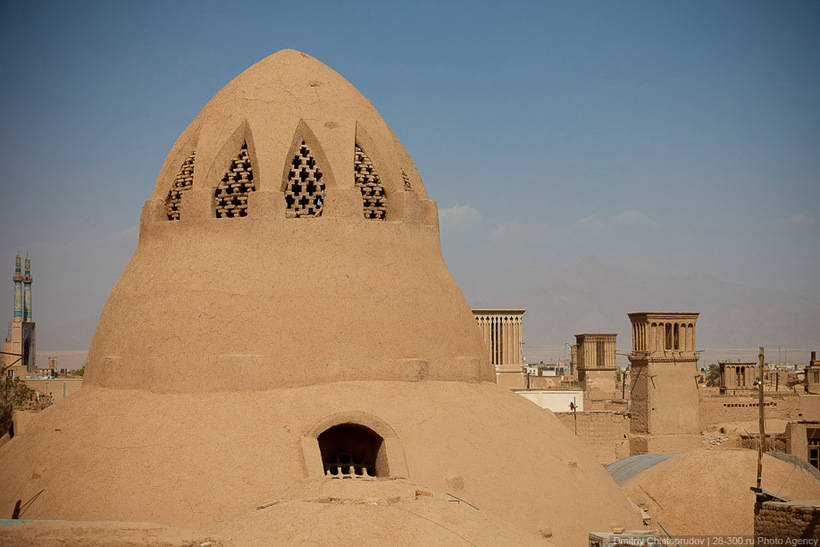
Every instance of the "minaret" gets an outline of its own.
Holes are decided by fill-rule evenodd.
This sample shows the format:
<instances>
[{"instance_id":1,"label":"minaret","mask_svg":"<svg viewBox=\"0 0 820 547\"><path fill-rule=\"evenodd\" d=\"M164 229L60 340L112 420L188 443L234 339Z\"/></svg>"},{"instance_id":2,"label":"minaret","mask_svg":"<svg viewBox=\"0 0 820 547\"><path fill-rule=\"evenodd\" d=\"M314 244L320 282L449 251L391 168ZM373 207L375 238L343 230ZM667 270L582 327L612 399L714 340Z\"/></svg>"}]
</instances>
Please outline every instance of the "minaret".
<instances>
[{"instance_id":1,"label":"minaret","mask_svg":"<svg viewBox=\"0 0 820 547\"><path fill-rule=\"evenodd\" d=\"M28 254L25 259L25 273L23 278L24 290L23 315L23 322L33 322L32 300L31 287L32 287L31 266L31 262Z\"/></svg>"},{"instance_id":2,"label":"minaret","mask_svg":"<svg viewBox=\"0 0 820 547\"><path fill-rule=\"evenodd\" d=\"M23 279L21 271L21 258L19 252L16 256L15 265L15 272L13 277L14 287L14 301L13 322L17 323L22 321L23 314L22 297L22 283Z\"/></svg>"},{"instance_id":3,"label":"minaret","mask_svg":"<svg viewBox=\"0 0 820 547\"><path fill-rule=\"evenodd\" d=\"M14 287L14 305L10 339L6 339L3 345L3 351L12 355L4 355L6 362L13 361L26 366L28 374L34 374L36 369L35 332L36 325L33 320L31 294L31 288L32 280L30 268L30 259L27 255L25 262L25 272L23 272L20 254L18 253L15 260L15 269L13 277Z\"/></svg>"}]
</instances>

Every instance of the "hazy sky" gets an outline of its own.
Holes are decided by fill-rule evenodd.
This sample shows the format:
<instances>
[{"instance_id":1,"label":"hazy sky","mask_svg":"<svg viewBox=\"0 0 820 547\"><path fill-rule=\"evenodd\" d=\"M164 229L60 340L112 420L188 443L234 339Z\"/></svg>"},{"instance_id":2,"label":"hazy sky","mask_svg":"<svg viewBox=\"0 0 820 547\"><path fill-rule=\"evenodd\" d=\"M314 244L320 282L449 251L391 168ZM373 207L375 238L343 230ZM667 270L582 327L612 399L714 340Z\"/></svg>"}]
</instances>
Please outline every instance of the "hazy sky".
<instances>
[{"instance_id":1,"label":"hazy sky","mask_svg":"<svg viewBox=\"0 0 820 547\"><path fill-rule=\"evenodd\" d=\"M31 252L35 270L34 305L40 331L39 346L86 348L89 335L71 325L93 322L135 246L139 211L174 140L213 95L243 69L281 48L302 49L337 70L368 96L414 157L430 194L440 208L445 259L473 305L527 305L498 301L500 280L523 270L546 272L591 258L616 264L651 263L673 271L711 276L723 281L820 298L820 8L817 1L653 2L310 2L3 2L0 8L0 185L0 261L10 276L14 251ZM0 301L0 317L10 317L10 297Z\"/></svg>"}]
</instances>

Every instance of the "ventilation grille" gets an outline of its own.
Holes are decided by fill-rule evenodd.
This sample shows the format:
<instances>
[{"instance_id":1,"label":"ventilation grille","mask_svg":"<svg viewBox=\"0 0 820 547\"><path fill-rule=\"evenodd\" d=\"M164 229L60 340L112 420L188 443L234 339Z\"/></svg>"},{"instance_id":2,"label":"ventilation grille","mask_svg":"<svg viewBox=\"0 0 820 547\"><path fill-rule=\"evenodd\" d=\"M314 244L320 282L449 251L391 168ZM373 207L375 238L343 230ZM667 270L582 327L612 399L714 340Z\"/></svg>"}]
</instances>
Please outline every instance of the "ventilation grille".
<instances>
[{"instance_id":1,"label":"ventilation grille","mask_svg":"<svg viewBox=\"0 0 820 547\"><path fill-rule=\"evenodd\" d=\"M366 465L361 462L355 460L351 455L341 452L336 455L335 460L324 465L326 477L340 479L370 477L375 477L375 470L371 469Z\"/></svg>"},{"instance_id":2,"label":"ventilation grille","mask_svg":"<svg viewBox=\"0 0 820 547\"><path fill-rule=\"evenodd\" d=\"M215 192L216 218L230 218L247 216L247 205L249 192L255 191L253 172L247 148L247 143L243 143L240 152L231 164L218 186Z\"/></svg>"},{"instance_id":3,"label":"ventilation grille","mask_svg":"<svg viewBox=\"0 0 820 547\"><path fill-rule=\"evenodd\" d=\"M179 171L174 180L171 188L166 199L166 211L168 220L179 220L180 218L182 192L191 189L193 182L195 151L194 150L183 163Z\"/></svg>"},{"instance_id":4,"label":"ventilation grille","mask_svg":"<svg viewBox=\"0 0 820 547\"><path fill-rule=\"evenodd\" d=\"M363 202L364 217L368 219L381 220L385 220L386 216L385 199L385 194L383 185L377 172L370 159L357 144L355 150L354 164L355 184L361 191Z\"/></svg>"},{"instance_id":5,"label":"ventilation grille","mask_svg":"<svg viewBox=\"0 0 820 547\"><path fill-rule=\"evenodd\" d=\"M284 193L287 206L286 214L288 218L313 216L317 217L322 215L325 186L322 182L323 174L317 166L316 162L304 140L302 140L299 150L292 160Z\"/></svg>"},{"instance_id":6,"label":"ventilation grille","mask_svg":"<svg viewBox=\"0 0 820 547\"><path fill-rule=\"evenodd\" d=\"M401 172L405 190L408 191L412 190L411 180L403 168Z\"/></svg>"}]
</instances>

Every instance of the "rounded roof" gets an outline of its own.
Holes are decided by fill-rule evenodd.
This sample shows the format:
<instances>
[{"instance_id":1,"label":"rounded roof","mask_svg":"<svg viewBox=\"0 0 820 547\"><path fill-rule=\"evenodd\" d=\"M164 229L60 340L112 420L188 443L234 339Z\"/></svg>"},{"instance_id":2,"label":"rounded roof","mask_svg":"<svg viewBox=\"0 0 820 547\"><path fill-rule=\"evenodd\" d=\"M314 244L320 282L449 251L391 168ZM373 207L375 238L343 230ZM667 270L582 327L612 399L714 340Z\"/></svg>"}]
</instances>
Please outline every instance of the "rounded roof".
<instances>
[{"instance_id":1,"label":"rounded roof","mask_svg":"<svg viewBox=\"0 0 820 547\"><path fill-rule=\"evenodd\" d=\"M305 500L413 497L402 478L434 495L372 511L374 531L394 523L389 513L417 505L431 508L420 512L465 533L488 514L506 522L530 536L548 528L556 545L580 545L590 531L608 530L612 525L634 530L641 527L640 516L588 449L550 412L497 385L488 383L446 382L365 382L328 383L303 387L234 393L154 393L142 390L105 389L90 385L38 414L20 433L0 448L0 505L12 507L17 499L27 500L45 487L42 495L27 511L24 518L84 521L107 520L153 522L229 535L262 530L301 510L316 511L322 506ZM371 427L376 425L361 418L363 413L388 425L389 429L373 427L386 441L390 477L373 481L326 479L309 472L311 454L320 459L317 426L350 421ZM344 517L344 508L333 507L321 529ZM486 521L487 544L507 544L490 540L500 524ZM255 509L276 501L269 512ZM348 513L358 523L358 511ZM221 521L226 527L212 528Z\"/></svg>"},{"instance_id":2,"label":"rounded roof","mask_svg":"<svg viewBox=\"0 0 820 547\"><path fill-rule=\"evenodd\" d=\"M332 544L337 545L532 545L547 547L553 544L536 531L513 525L488 511L481 511L458 497L404 479L362 481L340 480L306 482L292 489L287 496L279 496L259 506L257 510L219 524L214 531L233 540L237 545L251 545L263 543L278 545Z\"/></svg>"},{"instance_id":3,"label":"rounded roof","mask_svg":"<svg viewBox=\"0 0 820 547\"><path fill-rule=\"evenodd\" d=\"M305 53L287 50L271 55L243 72L217 93L176 141L161 170L151 199L143 206L138 247L103 309L89 352L86 381L96 385L164 391L226 391L267 389L342 380L366 379L491 381L495 378L472 314L441 257L437 212L409 155L370 102L340 75Z\"/></svg>"},{"instance_id":4,"label":"rounded roof","mask_svg":"<svg viewBox=\"0 0 820 547\"><path fill-rule=\"evenodd\" d=\"M668 459L637 474L623 484L622 489L631 500L646 510L655 521L659 521L672 535L702 534L749 535L754 533L754 494L748 489L756 484L757 452L749 449L697 449ZM786 498L820 498L820 482L800 468L765 454L763 462L763 488Z\"/></svg>"}]
</instances>

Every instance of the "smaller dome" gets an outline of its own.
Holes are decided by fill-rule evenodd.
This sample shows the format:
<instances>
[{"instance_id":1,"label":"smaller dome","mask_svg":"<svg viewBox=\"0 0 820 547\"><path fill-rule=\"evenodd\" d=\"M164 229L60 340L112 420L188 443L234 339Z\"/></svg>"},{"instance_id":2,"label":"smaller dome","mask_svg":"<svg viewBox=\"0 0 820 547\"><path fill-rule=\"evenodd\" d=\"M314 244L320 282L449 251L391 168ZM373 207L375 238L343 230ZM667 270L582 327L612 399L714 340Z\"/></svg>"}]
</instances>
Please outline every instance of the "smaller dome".
<instances>
[{"instance_id":1,"label":"smaller dome","mask_svg":"<svg viewBox=\"0 0 820 547\"><path fill-rule=\"evenodd\" d=\"M645 509L655 521L660 521L673 536L691 534L754 535L754 495L749 489L755 482L757 470L757 452L749 449L697 449L665 460L635 475L621 487L632 501ZM820 498L820 481L800 468L765 454L763 462L763 488L790 499Z\"/></svg>"}]
</instances>

